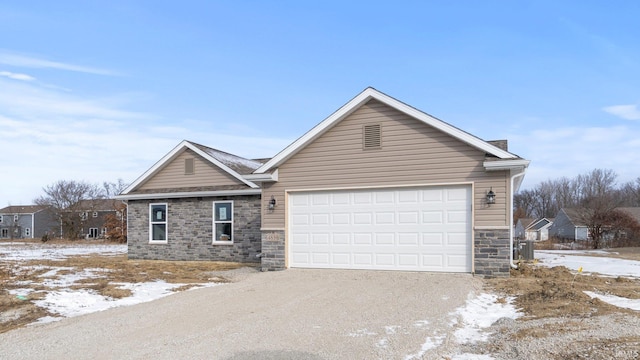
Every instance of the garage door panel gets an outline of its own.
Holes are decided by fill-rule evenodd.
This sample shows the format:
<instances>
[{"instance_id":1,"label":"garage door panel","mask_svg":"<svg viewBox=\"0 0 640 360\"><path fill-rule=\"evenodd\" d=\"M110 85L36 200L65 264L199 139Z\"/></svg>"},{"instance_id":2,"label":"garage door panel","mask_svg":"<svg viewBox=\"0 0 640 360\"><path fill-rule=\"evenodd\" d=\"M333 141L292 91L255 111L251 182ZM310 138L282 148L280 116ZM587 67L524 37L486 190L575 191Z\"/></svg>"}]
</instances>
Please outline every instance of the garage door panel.
<instances>
[{"instance_id":1,"label":"garage door panel","mask_svg":"<svg viewBox=\"0 0 640 360\"><path fill-rule=\"evenodd\" d=\"M356 225L372 225L372 214L370 213L362 213L358 212L353 214L353 224Z\"/></svg>"},{"instance_id":2,"label":"garage door panel","mask_svg":"<svg viewBox=\"0 0 640 360\"><path fill-rule=\"evenodd\" d=\"M375 215L375 224L378 225L391 225L395 224L395 213L391 212L377 212Z\"/></svg>"},{"instance_id":3,"label":"garage door panel","mask_svg":"<svg viewBox=\"0 0 640 360\"><path fill-rule=\"evenodd\" d=\"M315 233L311 234L311 245L328 245L330 242L330 234L328 233Z\"/></svg>"},{"instance_id":4,"label":"garage door panel","mask_svg":"<svg viewBox=\"0 0 640 360\"><path fill-rule=\"evenodd\" d=\"M353 256L353 264L357 266L371 266L374 264L373 261L373 254L369 253L354 253Z\"/></svg>"},{"instance_id":5,"label":"garage door panel","mask_svg":"<svg viewBox=\"0 0 640 360\"><path fill-rule=\"evenodd\" d=\"M420 241L419 239L420 237L419 233L402 233L398 234L398 245L401 246L411 245L415 246L419 245Z\"/></svg>"},{"instance_id":6,"label":"garage door panel","mask_svg":"<svg viewBox=\"0 0 640 360\"><path fill-rule=\"evenodd\" d=\"M393 233L375 233L375 245L382 246L386 245L390 246L394 246L395 244L395 234Z\"/></svg>"},{"instance_id":7,"label":"garage door panel","mask_svg":"<svg viewBox=\"0 0 640 360\"><path fill-rule=\"evenodd\" d=\"M419 215L417 211L407 212L402 212L402 211L398 213L398 224L400 225L413 224L418 224L419 222Z\"/></svg>"},{"instance_id":8,"label":"garage door panel","mask_svg":"<svg viewBox=\"0 0 640 360\"><path fill-rule=\"evenodd\" d=\"M291 193L289 204L289 241L290 266L299 267L377 269L393 270L471 272L471 186L438 187L305 193Z\"/></svg>"},{"instance_id":9,"label":"garage door panel","mask_svg":"<svg viewBox=\"0 0 640 360\"><path fill-rule=\"evenodd\" d=\"M327 213L316 213L312 215L311 221L311 225L329 225L330 223L329 218L330 220L330 215Z\"/></svg>"},{"instance_id":10,"label":"garage door panel","mask_svg":"<svg viewBox=\"0 0 640 360\"><path fill-rule=\"evenodd\" d=\"M444 244L444 234L442 233L423 233L422 236L422 245L427 246L443 246Z\"/></svg>"}]
</instances>

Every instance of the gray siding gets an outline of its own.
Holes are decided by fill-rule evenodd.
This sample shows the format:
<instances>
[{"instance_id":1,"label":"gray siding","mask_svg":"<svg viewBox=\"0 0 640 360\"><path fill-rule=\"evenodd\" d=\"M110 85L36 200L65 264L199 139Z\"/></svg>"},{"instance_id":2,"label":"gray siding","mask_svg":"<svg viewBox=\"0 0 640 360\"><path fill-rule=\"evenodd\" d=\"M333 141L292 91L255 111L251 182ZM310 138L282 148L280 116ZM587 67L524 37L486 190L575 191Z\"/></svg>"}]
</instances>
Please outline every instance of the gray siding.
<instances>
[{"instance_id":1,"label":"gray siding","mask_svg":"<svg viewBox=\"0 0 640 360\"><path fill-rule=\"evenodd\" d=\"M586 227L582 226L576 227L562 208L558 213L552 225L549 229L549 236L555 237L560 239L573 240L588 240L588 231Z\"/></svg>"},{"instance_id":2,"label":"gray siding","mask_svg":"<svg viewBox=\"0 0 640 360\"><path fill-rule=\"evenodd\" d=\"M189 149L187 149L180 154L150 179L141 185L137 190L161 189L172 188L183 188L216 185L233 185L242 184L242 182L236 179L223 170L213 165ZM185 158L194 158L194 174L185 175Z\"/></svg>"},{"instance_id":3,"label":"gray siding","mask_svg":"<svg viewBox=\"0 0 640 360\"><path fill-rule=\"evenodd\" d=\"M486 172L483 166L485 153L444 133L375 100L371 100L297 153L279 167L279 182L265 185L263 192L264 200L274 195L279 204L286 204L285 192L298 189L328 189L387 186L418 185L457 183L474 183L473 201L475 212L474 222L476 226L508 226L508 213L506 209L509 177L506 171ZM380 124L382 129L382 145L380 149L363 150L362 139L363 125ZM277 206L274 212L263 211L263 228L285 229L285 206ZM485 203L485 194L491 187L496 194L496 204L488 208Z\"/></svg>"},{"instance_id":4,"label":"gray siding","mask_svg":"<svg viewBox=\"0 0 640 360\"><path fill-rule=\"evenodd\" d=\"M128 256L132 259L189 260L227 261L242 262L259 262L258 255L261 251L260 212L260 195L250 196L217 197L145 200L129 200L128 205ZM213 201L232 200L234 204L234 239L233 244L226 245L212 244L213 238ZM149 203L167 203L168 240L166 244L149 244Z\"/></svg>"}]
</instances>

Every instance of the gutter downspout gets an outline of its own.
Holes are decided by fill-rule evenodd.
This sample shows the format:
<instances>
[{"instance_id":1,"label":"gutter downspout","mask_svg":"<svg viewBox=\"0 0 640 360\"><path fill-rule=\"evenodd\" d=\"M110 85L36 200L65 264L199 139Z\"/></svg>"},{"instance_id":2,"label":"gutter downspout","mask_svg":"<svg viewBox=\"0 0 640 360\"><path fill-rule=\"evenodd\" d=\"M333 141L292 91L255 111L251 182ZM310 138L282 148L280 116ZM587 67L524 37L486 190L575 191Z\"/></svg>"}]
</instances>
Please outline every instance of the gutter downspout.
<instances>
[{"instance_id":1,"label":"gutter downspout","mask_svg":"<svg viewBox=\"0 0 640 360\"><path fill-rule=\"evenodd\" d=\"M514 201L514 181L517 177L521 177L525 175L526 171L526 167L522 168L521 172L515 174L511 176L510 183L510 192L511 192L509 208L509 225L510 237L509 235L510 243L510 266L514 269L518 269L518 265L514 264L513 252L514 232L513 221L513 217L514 209L513 211Z\"/></svg>"}]
</instances>

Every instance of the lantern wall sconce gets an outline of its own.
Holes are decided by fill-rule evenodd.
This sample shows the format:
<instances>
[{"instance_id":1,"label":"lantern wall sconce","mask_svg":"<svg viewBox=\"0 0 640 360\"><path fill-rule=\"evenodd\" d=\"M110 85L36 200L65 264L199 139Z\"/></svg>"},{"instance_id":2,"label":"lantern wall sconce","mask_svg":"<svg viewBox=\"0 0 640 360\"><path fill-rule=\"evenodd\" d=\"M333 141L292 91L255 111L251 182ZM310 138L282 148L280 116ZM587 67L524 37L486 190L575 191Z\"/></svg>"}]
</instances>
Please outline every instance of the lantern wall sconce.
<instances>
[{"instance_id":1,"label":"lantern wall sconce","mask_svg":"<svg viewBox=\"0 0 640 360\"><path fill-rule=\"evenodd\" d=\"M486 196L486 202L488 205L495 204L495 202L496 194L492 191L492 187L487 193Z\"/></svg>"},{"instance_id":2,"label":"lantern wall sconce","mask_svg":"<svg viewBox=\"0 0 640 360\"><path fill-rule=\"evenodd\" d=\"M271 211L273 211L276 205L276 200L274 196L272 194L270 201L269 199L268 208Z\"/></svg>"}]
</instances>

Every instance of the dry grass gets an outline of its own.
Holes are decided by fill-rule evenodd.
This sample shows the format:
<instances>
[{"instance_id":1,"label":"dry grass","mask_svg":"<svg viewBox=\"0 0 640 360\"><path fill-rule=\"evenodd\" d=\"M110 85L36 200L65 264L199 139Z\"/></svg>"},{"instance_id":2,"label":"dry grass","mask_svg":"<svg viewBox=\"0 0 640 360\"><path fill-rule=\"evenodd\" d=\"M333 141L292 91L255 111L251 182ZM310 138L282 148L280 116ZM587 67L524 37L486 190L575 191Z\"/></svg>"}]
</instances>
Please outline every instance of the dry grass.
<instances>
[{"instance_id":1,"label":"dry grass","mask_svg":"<svg viewBox=\"0 0 640 360\"><path fill-rule=\"evenodd\" d=\"M132 283L151 282L161 280L169 283L186 284L173 291L183 291L202 283L228 282L224 277L214 276L212 272L230 270L253 265L237 263L198 261L180 261L128 260L126 255L108 256L92 255L70 257L64 260L4 261L0 263L0 333L31 323L46 315L56 316L34 305L32 301L44 298L46 292L55 289L42 284L46 280L54 280L60 275L78 273L89 270L96 274L90 279L83 279L70 286L71 290L90 289L104 296L116 299L131 296L131 290L119 288L119 283ZM24 298L9 294L9 290L27 288L35 290ZM63 268L54 275L41 277L53 268ZM70 242L56 241L55 244L64 244ZM77 245L78 241L69 243ZM51 243L40 245L46 247Z\"/></svg>"}]
</instances>

